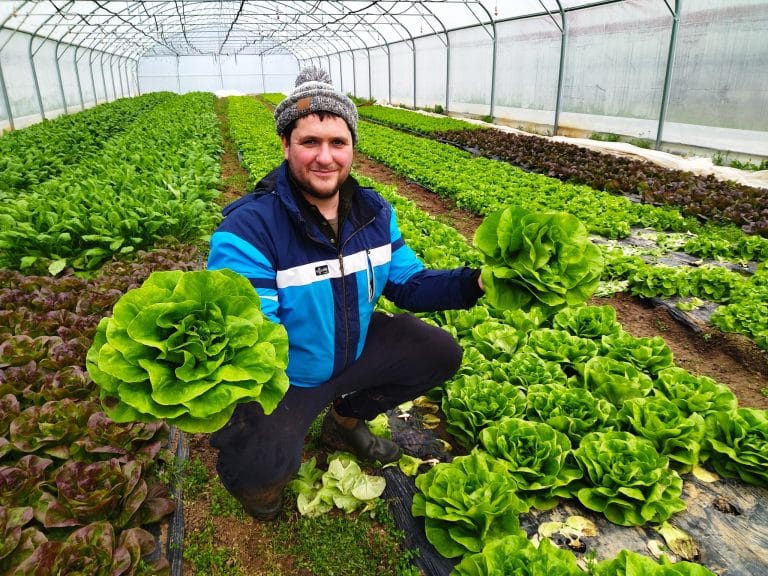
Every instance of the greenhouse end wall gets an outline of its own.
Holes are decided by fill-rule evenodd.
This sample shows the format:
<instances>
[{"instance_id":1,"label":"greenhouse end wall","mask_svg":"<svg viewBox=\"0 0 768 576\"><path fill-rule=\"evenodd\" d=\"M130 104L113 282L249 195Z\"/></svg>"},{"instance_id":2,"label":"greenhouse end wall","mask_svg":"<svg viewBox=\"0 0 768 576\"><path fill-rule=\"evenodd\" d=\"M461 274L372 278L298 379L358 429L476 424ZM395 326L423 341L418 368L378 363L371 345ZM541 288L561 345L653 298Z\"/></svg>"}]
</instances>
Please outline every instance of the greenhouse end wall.
<instances>
[{"instance_id":1,"label":"greenhouse end wall","mask_svg":"<svg viewBox=\"0 0 768 576\"><path fill-rule=\"evenodd\" d=\"M251 93L285 92L291 89L299 69L298 61L292 56L273 56L243 55L226 57L206 55L207 56L152 56L141 58L138 64L138 74L139 86L142 93L165 90L180 93L196 91Z\"/></svg>"}]
</instances>

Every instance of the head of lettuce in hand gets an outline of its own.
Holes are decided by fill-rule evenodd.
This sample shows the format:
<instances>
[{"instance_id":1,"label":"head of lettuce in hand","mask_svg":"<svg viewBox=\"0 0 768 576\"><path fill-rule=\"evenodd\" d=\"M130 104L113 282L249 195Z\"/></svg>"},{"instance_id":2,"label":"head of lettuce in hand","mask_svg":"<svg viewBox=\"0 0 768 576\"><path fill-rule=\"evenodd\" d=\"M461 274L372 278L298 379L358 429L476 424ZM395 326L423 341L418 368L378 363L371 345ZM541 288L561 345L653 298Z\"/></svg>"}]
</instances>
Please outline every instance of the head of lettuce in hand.
<instances>
[{"instance_id":1,"label":"head of lettuce in hand","mask_svg":"<svg viewBox=\"0 0 768 576\"><path fill-rule=\"evenodd\" d=\"M562 308L583 304L596 290L604 266L601 250L592 243L583 224L573 215L562 212L532 212L520 207L509 207L487 216L475 232L474 244L483 254L484 262L481 273L483 286L489 303L495 308L529 310L537 307L547 314L551 314Z\"/></svg>"},{"instance_id":2,"label":"head of lettuce in hand","mask_svg":"<svg viewBox=\"0 0 768 576\"><path fill-rule=\"evenodd\" d=\"M100 388L100 398L107 414L116 422L164 420L186 432L212 432L224 426L238 403L253 401L260 403L266 413L272 412L286 393L289 383L285 372L288 356L288 340L284 326L269 321L261 312L259 298L249 280L229 270L213 271L161 271L152 273L142 286L123 295L114 306L112 316L103 318L98 325L93 345L88 351L86 363L89 374Z\"/></svg>"}]
</instances>

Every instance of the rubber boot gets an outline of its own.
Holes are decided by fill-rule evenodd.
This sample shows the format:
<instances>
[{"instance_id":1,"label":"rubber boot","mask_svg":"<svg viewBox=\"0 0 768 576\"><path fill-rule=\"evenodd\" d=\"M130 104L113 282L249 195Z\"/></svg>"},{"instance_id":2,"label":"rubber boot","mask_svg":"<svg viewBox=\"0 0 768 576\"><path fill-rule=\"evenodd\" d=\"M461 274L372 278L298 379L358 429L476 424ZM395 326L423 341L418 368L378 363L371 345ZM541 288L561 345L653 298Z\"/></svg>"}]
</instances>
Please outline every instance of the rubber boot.
<instances>
[{"instance_id":1,"label":"rubber boot","mask_svg":"<svg viewBox=\"0 0 768 576\"><path fill-rule=\"evenodd\" d=\"M271 521L277 518L282 509L283 501L283 494L284 482L270 487L258 489L251 489L232 494L241 504L247 513L257 520L266 521Z\"/></svg>"},{"instance_id":2,"label":"rubber boot","mask_svg":"<svg viewBox=\"0 0 768 576\"><path fill-rule=\"evenodd\" d=\"M384 464L398 461L402 453L401 448L393 441L373 435L363 420L345 417L339 417L335 414L335 410L331 408L324 419L322 426L321 438L324 445L330 449L352 452L358 459L368 461L377 461ZM342 419L353 426L348 428L338 423L337 418Z\"/></svg>"}]
</instances>

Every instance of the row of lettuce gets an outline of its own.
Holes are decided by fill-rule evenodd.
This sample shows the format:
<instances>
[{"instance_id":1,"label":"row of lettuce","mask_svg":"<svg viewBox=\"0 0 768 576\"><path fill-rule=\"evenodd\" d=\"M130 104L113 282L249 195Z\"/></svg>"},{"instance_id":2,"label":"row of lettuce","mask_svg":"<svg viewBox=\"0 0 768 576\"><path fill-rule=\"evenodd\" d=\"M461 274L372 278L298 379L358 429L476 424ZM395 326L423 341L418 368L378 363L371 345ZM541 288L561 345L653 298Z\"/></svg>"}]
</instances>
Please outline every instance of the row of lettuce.
<instances>
[{"instance_id":1,"label":"row of lettuce","mask_svg":"<svg viewBox=\"0 0 768 576\"><path fill-rule=\"evenodd\" d=\"M441 406L448 431L468 454L437 465L418 477L412 513L424 517L427 538L444 557L456 560L453 575L506 574L532 563L545 573L583 574L574 554L546 544L535 547L520 528L520 516L532 510L547 510L570 498L621 526L662 525L687 507L683 498L683 476L705 464L723 476L759 485L768 485L768 463L763 454L768 438L768 419L763 411L739 407L733 392L710 378L695 375L675 365L672 353L661 337L635 337L623 331L612 307L602 306L568 307L550 316L536 309L501 312L482 303L471 310L422 315L457 336L466 353L458 376L431 396ZM396 195L396 190L361 177L362 184L374 185L394 203L405 238L431 267L480 266L483 256L454 229L441 224ZM657 561L628 550L615 558L605 559L589 568L596 574L624 574L631 568L639 574L713 574L698 563ZM231 129L238 146L246 152L272 134L271 115L252 99L231 99L230 117L242 119ZM262 147L256 154L243 153L243 162L253 174L263 174L279 160L279 148L265 154ZM391 304L384 302L381 309L397 311ZM364 151L374 155L378 150L372 145ZM407 142L392 134L397 146ZM363 141L369 127L362 125Z\"/></svg>"},{"instance_id":2,"label":"row of lettuce","mask_svg":"<svg viewBox=\"0 0 768 576\"><path fill-rule=\"evenodd\" d=\"M219 154L222 146L212 94L176 95L161 93L116 102L10 134L0 139L5 166L22 162L25 180L2 180L0 211L0 492L0 573L9 575L88 574L160 575L170 573L169 550L159 550L159 524L175 510L175 498L169 489L173 472L168 443L173 436L166 422L116 424L106 413L85 364L98 325L122 295L140 286L154 270L199 270L205 257L194 246L218 221Z\"/></svg>"},{"instance_id":3,"label":"row of lettuce","mask_svg":"<svg viewBox=\"0 0 768 576\"><path fill-rule=\"evenodd\" d=\"M112 257L150 248L166 237L180 241L193 241L209 231L219 215L211 208L217 193L221 145L213 105L215 98L211 93L194 93L180 97L167 94L149 94L134 100L121 100L109 105L122 128L93 141L91 149L81 150L59 166L56 156L29 154L23 138L15 138L3 146L11 148L9 156L29 155L30 169L37 174L28 186L0 191L0 267L16 269L32 273L58 273L67 268L82 271L97 270ZM90 133L101 129L106 112L99 114L86 114L81 123L62 119L64 127L78 126L76 133ZM38 135L30 140L46 140L42 132L46 126L53 127L51 140L66 150L69 144L60 134L57 120L35 127Z\"/></svg>"},{"instance_id":4,"label":"row of lettuce","mask_svg":"<svg viewBox=\"0 0 768 576\"><path fill-rule=\"evenodd\" d=\"M528 509L552 507L560 498L574 498L623 526L662 522L683 508L681 475L703 462L726 476L766 485L768 426L763 412L739 408L728 388L675 367L663 339L637 339L622 332L609 308L584 307L552 318L525 312L502 314L480 305L471 311L427 316L458 336L467 353L458 379L436 393L454 438L472 455L436 467L416 479L421 491L413 514L426 516L428 538L442 554L457 560L456 574L502 574L499 563L517 557L547 563L551 551L570 567L575 559L546 545L535 548L520 534L518 517ZM94 384L83 366L98 324L124 292L139 286L153 270L192 270L201 267L202 258L192 250L123 251L117 243L108 256L133 256L131 263L114 262L86 275L32 276L29 262L20 274L6 264L0 284L0 403L0 486L1 569L10 574L30 574L35 566L51 566L50 574L87 561L90 572L160 573L168 567L143 561L152 539L142 528L169 513L173 505L158 479L168 426L150 424L114 425L94 400ZM167 145L161 156L174 156L190 176L175 208L183 213L187 201L202 213L183 241L209 233L218 216L211 169L217 170L218 135L210 95L187 95L153 107L149 123L136 118L143 131L124 130L139 151L144 131L151 143L145 155L156 158L151 149ZM480 255L452 229L438 224L388 188L376 185L395 202L405 236L429 264L440 267L480 263ZM232 133L254 182L282 158L269 109L251 98L229 98L227 106ZM137 217L136 212L122 212L124 198L157 189L154 171L137 166L135 157L109 140L104 147L118 171L144 174L149 183L115 189L92 208L93 216L115 214L115 222ZM674 573L652 560L627 552L592 569L601 575L620 573L628 563L645 565L643 573L709 574L677 563ZM548 439L531 463L514 462L512 452L526 453L525 443L540 436ZM186 132L210 145L205 162L189 140L163 140L163 134ZM62 200L52 183L29 188L37 202L47 192ZM48 265L61 260L41 251L32 255ZM446 514L445 503L458 501L461 512ZM208 133L199 133L201 118L213 119ZM85 175L74 163L61 172ZM164 199L178 187L166 181ZM145 238L154 247L166 234ZM171 116L153 115L166 106ZM677 422L670 437L666 423ZM72 218L85 218L74 206Z\"/></svg>"},{"instance_id":5,"label":"row of lettuce","mask_svg":"<svg viewBox=\"0 0 768 576\"><path fill-rule=\"evenodd\" d=\"M768 259L768 238L745 233L733 225L702 224L695 218L684 215L684 208L633 202L626 197L524 171L508 163L477 156L451 145L401 132L378 124L361 123L359 149L405 176L456 202L460 206L477 214L486 215L510 204L536 211L565 211L577 216L591 233L601 237L607 264L603 276L606 290L624 289L642 297L674 298L683 300L681 306L696 307L711 301L719 306L710 318L711 324L725 331L746 335L764 349L768 349L768 274L765 263ZM620 241L637 234L638 229L648 229L653 233L655 245L643 248ZM680 254L696 265L687 267L664 262L670 253ZM404 125L409 117L423 115L403 110L392 110ZM442 118L432 118L434 124Z\"/></svg>"},{"instance_id":6,"label":"row of lettuce","mask_svg":"<svg viewBox=\"0 0 768 576\"><path fill-rule=\"evenodd\" d=\"M556 142L527 134L493 129L447 117L430 116L401 109L379 106L360 106L360 115L373 121L439 139L486 156L507 161L527 171L547 175L569 182L588 185L592 188L622 195L635 195L645 203L679 206L686 215L695 216L705 221L730 222L742 227L746 232L768 236L767 199L763 189L721 180L712 175L703 176L684 171L671 169L637 159L607 154L565 142Z\"/></svg>"}]
</instances>

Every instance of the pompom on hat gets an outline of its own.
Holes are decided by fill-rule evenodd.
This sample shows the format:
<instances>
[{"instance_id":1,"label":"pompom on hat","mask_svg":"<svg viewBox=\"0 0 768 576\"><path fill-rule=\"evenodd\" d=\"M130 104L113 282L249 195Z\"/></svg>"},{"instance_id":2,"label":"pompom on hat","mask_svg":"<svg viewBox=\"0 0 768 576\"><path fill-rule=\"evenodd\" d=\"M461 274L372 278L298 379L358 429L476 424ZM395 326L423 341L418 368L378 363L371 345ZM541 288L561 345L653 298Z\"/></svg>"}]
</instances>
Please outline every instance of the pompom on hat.
<instances>
[{"instance_id":1,"label":"pompom on hat","mask_svg":"<svg viewBox=\"0 0 768 576\"><path fill-rule=\"evenodd\" d=\"M349 97L334 88L329 74L324 70L314 67L301 69L295 81L295 87L281 103L275 108L274 115L277 134L282 135L287 127L297 119L310 114L320 112L326 112L334 114L345 120L351 132L354 144L358 142L357 125L358 115L356 106Z\"/></svg>"}]
</instances>

